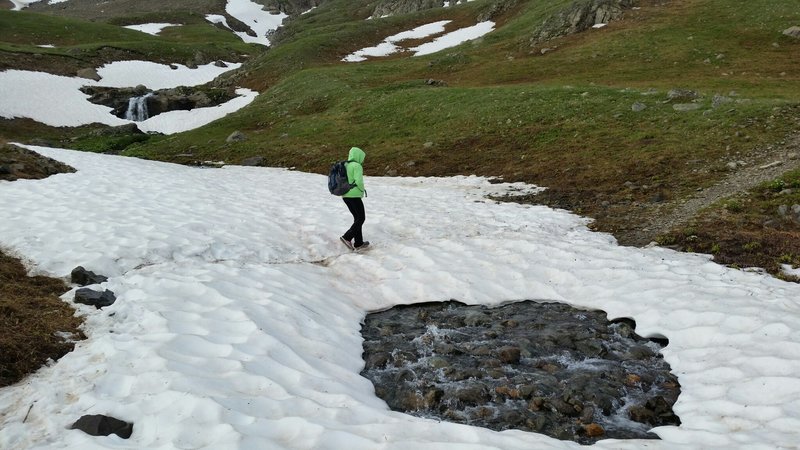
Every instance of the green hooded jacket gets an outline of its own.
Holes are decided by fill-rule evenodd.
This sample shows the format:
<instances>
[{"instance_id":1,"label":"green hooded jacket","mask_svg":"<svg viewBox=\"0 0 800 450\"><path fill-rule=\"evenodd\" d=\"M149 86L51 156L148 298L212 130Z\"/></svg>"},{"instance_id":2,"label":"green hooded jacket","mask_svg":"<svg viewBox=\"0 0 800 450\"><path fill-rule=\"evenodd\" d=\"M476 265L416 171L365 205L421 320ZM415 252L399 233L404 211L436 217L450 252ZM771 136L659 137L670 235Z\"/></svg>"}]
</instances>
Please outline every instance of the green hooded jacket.
<instances>
[{"instance_id":1,"label":"green hooded jacket","mask_svg":"<svg viewBox=\"0 0 800 450\"><path fill-rule=\"evenodd\" d=\"M346 165L346 169L349 183L356 186L342 196L346 198L362 198L366 192L363 177L363 169L362 165L365 158L365 152L357 147L352 147L349 152L348 161L349 161Z\"/></svg>"}]
</instances>

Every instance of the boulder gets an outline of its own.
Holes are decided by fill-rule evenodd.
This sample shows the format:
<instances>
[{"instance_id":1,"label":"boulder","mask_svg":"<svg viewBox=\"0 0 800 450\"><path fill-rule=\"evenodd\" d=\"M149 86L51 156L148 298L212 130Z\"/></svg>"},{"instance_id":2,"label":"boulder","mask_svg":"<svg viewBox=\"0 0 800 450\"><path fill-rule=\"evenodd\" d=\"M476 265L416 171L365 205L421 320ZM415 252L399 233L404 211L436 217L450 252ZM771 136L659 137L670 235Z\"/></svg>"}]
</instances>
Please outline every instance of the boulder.
<instances>
[{"instance_id":1,"label":"boulder","mask_svg":"<svg viewBox=\"0 0 800 450\"><path fill-rule=\"evenodd\" d=\"M634 112L640 112L646 109L647 107L646 105L640 102L636 102L631 106L631 110Z\"/></svg>"},{"instance_id":2,"label":"boulder","mask_svg":"<svg viewBox=\"0 0 800 450\"><path fill-rule=\"evenodd\" d=\"M101 79L96 69L92 68L85 68L83 69L79 69L76 74L78 77L83 78L90 79L96 81L100 81Z\"/></svg>"},{"instance_id":3,"label":"boulder","mask_svg":"<svg viewBox=\"0 0 800 450\"><path fill-rule=\"evenodd\" d=\"M699 94L695 91L687 89L670 89L667 94L667 100L670 101L681 100L679 101L693 100L698 98Z\"/></svg>"},{"instance_id":4,"label":"boulder","mask_svg":"<svg viewBox=\"0 0 800 450\"><path fill-rule=\"evenodd\" d=\"M89 288L81 288L76 291L74 301L77 303L94 306L98 309L111 305L115 302L116 297L112 291L108 290L100 291L96 291Z\"/></svg>"},{"instance_id":5,"label":"boulder","mask_svg":"<svg viewBox=\"0 0 800 450\"><path fill-rule=\"evenodd\" d=\"M265 160L266 159L262 156L253 156L255 157L250 157L243 160L242 159L241 165L244 166L260 166L264 164Z\"/></svg>"},{"instance_id":6,"label":"boulder","mask_svg":"<svg viewBox=\"0 0 800 450\"><path fill-rule=\"evenodd\" d=\"M795 38L800 39L800 26L793 26L789 28L788 28L782 32L782 34L791 37Z\"/></svg>"},{"instance_id":7,"label":"boulder","mask_svg":"<svg viewBox=\"0 0 800 450\"><path fill-rule=\"evenodd\" d=\"M71 282L79 285L84 286L106 282L108 278L104 276L96 274L93 272L87 270L80 265L71 271Z\"/></svg>"},{"instance_id":8,"label":"boulder","mask_svg":"<svg viewBox=\"0 0 800 450\"><path fill-rule=\"evenodd\" d=\"M247 140L247 138L245 134L240 131L237 130L230 134L226 139L226 143L241 142Z\"/></svg>"},{"instance_id":9,"label":"boulder","mask_svg":"<svg viewBox=\"0 0 800 450\"><path fill-rule=\"evenodd\" d=\"M92 436L107 436L114 434L124 439L128 439L132 435L133 427L133 423L129 423L110 416L102 415L84 415L75 422L70 428L80 430Z\"/></svg>"}]
</instances>

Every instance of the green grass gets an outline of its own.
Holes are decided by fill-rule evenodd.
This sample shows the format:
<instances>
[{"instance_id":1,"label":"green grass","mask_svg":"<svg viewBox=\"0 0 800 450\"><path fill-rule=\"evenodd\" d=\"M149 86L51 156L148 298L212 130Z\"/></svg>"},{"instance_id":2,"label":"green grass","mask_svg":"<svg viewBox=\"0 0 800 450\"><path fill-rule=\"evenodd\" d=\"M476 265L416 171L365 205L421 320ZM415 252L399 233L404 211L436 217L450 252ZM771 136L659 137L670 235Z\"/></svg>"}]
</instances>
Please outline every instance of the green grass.
<instances>
[{"instance_id":1,"label":"green grass","mask_svg":"<svg viewBox=\"0 0 800 450\"><path fill-rule=\"evenodd\" d=\"M173 14L169 17L184 26L166 28L159 37L114 25L19 11L0 11L0 27L3 31L0 41L0 57L4 54L6 59L27 55L53 57L51 65L67 64L71 60L92 61L110 49L120 54L127 54L129 59L143 59L164 62L185 62L193 59L198 52L210 59L240 59L242 54L253 54L263 51L263 47L243 43L238 37L227 31L218 28L194 15L179 15ZM48 44L57 48L42 48L37 46Z\"/></svg>"}]
</instances>

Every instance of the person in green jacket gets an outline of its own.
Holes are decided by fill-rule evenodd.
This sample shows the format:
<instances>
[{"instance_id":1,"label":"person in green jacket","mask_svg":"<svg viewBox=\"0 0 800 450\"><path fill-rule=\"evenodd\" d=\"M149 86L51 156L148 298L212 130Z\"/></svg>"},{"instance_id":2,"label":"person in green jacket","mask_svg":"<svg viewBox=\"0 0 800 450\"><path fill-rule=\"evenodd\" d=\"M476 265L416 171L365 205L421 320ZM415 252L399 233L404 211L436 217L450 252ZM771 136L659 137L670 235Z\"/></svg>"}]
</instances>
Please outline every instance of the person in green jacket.
<instances>
[{"instance_id":1,"label":"person in green jacket","mask_svg":"<svg viewBox=\"0 0 800 450\"><path fill-rule=\"evenodd\" d=\"M343 199L354 219L353 224L340 239L349 249L362 249L368 246L369 242L363 240L362 227L365 220L365 211L362 199L366 194L363 177L363 164L365 157L365 152L361 149L357 147L352 147L349 152L348 160L346 164L346 169L349 183L355 187L343 195Z\"/></svg>"}]
</instances>

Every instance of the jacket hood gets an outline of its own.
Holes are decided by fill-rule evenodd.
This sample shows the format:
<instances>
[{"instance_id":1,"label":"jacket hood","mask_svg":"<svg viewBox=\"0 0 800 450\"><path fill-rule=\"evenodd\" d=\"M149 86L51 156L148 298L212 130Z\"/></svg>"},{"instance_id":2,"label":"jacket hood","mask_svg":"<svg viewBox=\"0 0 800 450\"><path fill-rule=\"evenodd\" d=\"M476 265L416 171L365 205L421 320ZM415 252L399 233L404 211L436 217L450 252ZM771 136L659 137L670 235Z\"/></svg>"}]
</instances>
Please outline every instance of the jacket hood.
<instances>
[{"instance_id":1,"label":"jacket hood","mask_svg":"<svg viewBox=\"0 0 800 450\"><path fill-rule=\"evenodd\" d=\"M357 147L352 147L349 152L348 160L350 160L358 162L358 163L363 165L363 164L365 157L365 152L359 148Z\"/></svg>"}]
</instances>

